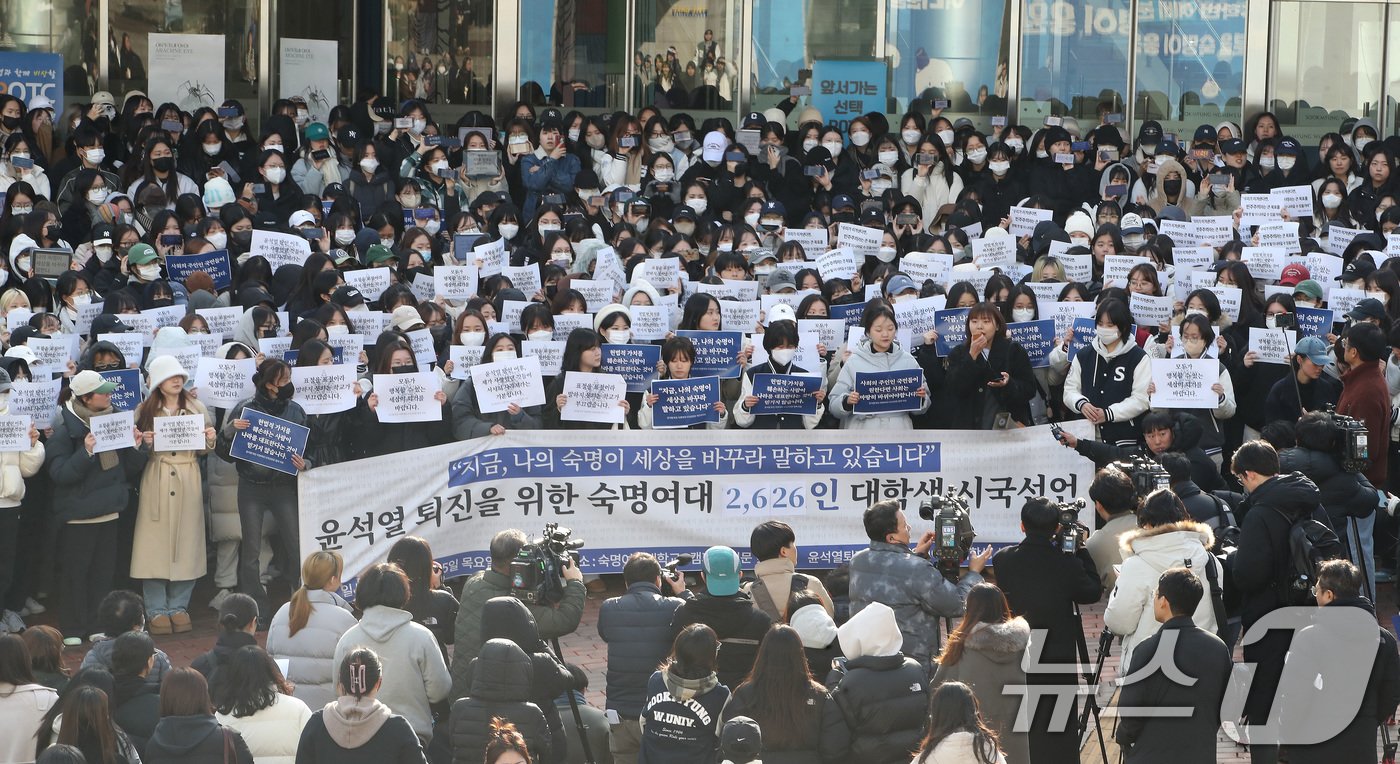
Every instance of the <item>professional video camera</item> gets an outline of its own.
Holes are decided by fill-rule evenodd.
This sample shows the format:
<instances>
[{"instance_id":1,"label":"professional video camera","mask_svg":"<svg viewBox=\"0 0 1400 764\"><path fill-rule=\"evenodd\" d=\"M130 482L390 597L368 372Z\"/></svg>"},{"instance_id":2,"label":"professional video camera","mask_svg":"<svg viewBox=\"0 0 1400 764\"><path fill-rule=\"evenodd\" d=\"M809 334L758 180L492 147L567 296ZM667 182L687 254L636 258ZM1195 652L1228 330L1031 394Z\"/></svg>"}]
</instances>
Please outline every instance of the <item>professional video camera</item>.
<instances>
[{"instance_id":1,"label":"professional video camera","mask_svg":"<svg viewBox=\"0 0 1400 764\"><path fill-rule=\"evenodd\" d=\"M1071 501L1053 503L1057 510L1058 522L1058 527L1053 539L1054 545L1066 554L1074 554L1083 548L1090 532L1088 527L1079 522L1079 512L1086 507L1086 502L1082 497Z\"/></svg>"},{"instance_id":2,"label":"professional video camera","mask_svg":"<svg viewBox=\"0 0 1400 764\"><path fill-rule=\"evenodd\" d=\"M919 516L924 520L933 522L936 539L928 551L929 555L943 574L951 580L956 580L962 560L968 556L976 534L971 522L966 501L953 495L929 497L919 505Z\"/></svg>"},{"instance_id":3,"label":"professional video camera","mask_svg":"<svg viewBox=\"0 0 1400 764\"><path fill-rule=\"evenodd\" d=\"M1132 481L1138 498L1144 498L1157 489L1170 489L1170 476L1160 463L1149 457L1139 453L1126 460L1115 462L1111 465L1127 474Z\"/></svg>"},{"instance_id":4,"label":"professional video camera","mask_svg":"<svg viewBox=\"0 0 1400 764\"><path fill-rule=\"evenodd\" d=\"M1364 423L1352 417L1337 413L1333 404L1327 404L1324 409L1332 418L1337 428L1337 455L1340 459L1344 470L1353 473L1364 472L1370 464L1368 441L1368 431Z\"/></svg>"},{"instance_id":5,"label":"professional video camera","mask_svg":"<svg viewBox=\"0 0 1400 764\"><path fill-rule=\"evenodd\" d=\"M526 603L535 604L555 604L563 598L562 570L570 564L577 565L579 557L577 550L584 547L584 541L571 539L572 530L551 522L545 526L542 538L536 539L522 548L511 563L511 594Z\"/></svg>"}]
</instances>

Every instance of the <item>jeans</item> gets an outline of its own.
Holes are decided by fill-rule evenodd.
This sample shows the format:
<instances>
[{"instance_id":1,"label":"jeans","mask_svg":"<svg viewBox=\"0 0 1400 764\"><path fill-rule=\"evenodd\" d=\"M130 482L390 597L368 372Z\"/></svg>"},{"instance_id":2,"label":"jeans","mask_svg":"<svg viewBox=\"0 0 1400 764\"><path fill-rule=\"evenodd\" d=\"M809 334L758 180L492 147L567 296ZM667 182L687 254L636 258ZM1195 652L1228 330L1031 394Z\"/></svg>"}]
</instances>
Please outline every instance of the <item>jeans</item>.
<instances>
[{"instance_id":1,"label":"jeans","mask_svg":"<svg viewBox=\"0 0 1400 764\"><path fill-rule=\"evenodd\" d=\"M66 524L62 532L65 561L61 574L62 602L60 620L64 637L85 637L97 632L97 612L99 603L112 590L115 573L118 541L118 520L92 524Z\"/></svg>"},{"instance_id":2,"label":"jeans","mask_svg":"<svg viewBox=\"0 0 1400 764\"><path fill-rule=\"evenodd\" d=\"M277 548L287 565L286 575L293 590L300 586L297 494L295 484L262 484L240 479L237 499L242 533L238 574L238 590L256 599L261 620L270 620L272 614L267 599L267 593L260 580L259 554L262 538L263 517L265 512L271 512L277 525Z\"/></svg>"},{"instance_id":3,"label":"jeans","mask_svg":"<svg viewBox=\"0 0 1400 764\"><path fill-rule=\"evenodd\" d=\"M1362 593L1375 600L1375 576L1374 541L1377 513L1375 512L1364 518L1347 518L1345 531L1347 535L1345 542L1350 552L1351 561L1366 575L1366 588Z\"/></svg>"},{"instance_id":4,"label":"jeans","mask_svg":"<svg viewBox=\"0 0 1400 764\"><path fill-rule=\"evenodd\" d=\"M196 581L173 581L154 579L142 580L142 593L148 619L160 615L171 615L177 612L187 612L190 599L195 586Z\"/></svg>"}]
</instances>

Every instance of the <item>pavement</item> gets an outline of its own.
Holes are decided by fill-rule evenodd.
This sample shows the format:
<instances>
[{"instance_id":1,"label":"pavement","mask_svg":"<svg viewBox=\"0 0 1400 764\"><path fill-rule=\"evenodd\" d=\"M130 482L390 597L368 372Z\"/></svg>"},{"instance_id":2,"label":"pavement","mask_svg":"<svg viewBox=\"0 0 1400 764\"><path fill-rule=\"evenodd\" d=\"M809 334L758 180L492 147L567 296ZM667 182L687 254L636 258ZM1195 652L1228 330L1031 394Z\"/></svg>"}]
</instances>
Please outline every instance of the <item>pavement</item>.
<instances>
[{"instance_id":1,"label":"pavement","mask_svg":"<svg viewBox=\"0 0 1400 764\"><path fill-rule=\"evenodd\" d=\"M589 593L579 630L560 639L566 660L581 667L590 681L586 696L590 704L600 708L604 706L607 646L598 636L596 627L601 603L605 598L623 593L621 576L606 576L602 579L610 586L606 593ZM155 637L156 645L168 655L173 665L186 666L213 646L217 631L217 613L206 606L214 591L203 581L192 598L192 631L185 634ZM1107 762L1101 757L1093 727L1081 752L1081 762L1096 764L1116 764L1119 760L1118 750L1112 739L1113 720L1104 719L1104 738L1108 752ZM1104 601L1081 610L1086 642L1093 660L1103 625ZM1120 647L1116 642L1112 652L1105 661L1098 697L1100 707L1109 707L1113 699L1112 680L1118 676ZM1249 764L1248 752L1222 733L1218 736L1216 761L1228 764ZM1381 584L1378 598L1380 623L1393 630L1392 619L1397 613L1391 584ZM76 670L90 646L64 649L64 660L71 669ZM51 608L47 613L26 619L31 625L44 624L55 625L55 612ZM274 586L270 595L274 602L285 601L287 594L285 588L280 591ZM258 644L265 644L266 633L258 633ZM1400 732L1392 725L1392 739L1396 739ZM1243 660L1237 647L1236 661ZM1378 733L1377 750L1381 750Z\"/></svg>"}]
</instances>

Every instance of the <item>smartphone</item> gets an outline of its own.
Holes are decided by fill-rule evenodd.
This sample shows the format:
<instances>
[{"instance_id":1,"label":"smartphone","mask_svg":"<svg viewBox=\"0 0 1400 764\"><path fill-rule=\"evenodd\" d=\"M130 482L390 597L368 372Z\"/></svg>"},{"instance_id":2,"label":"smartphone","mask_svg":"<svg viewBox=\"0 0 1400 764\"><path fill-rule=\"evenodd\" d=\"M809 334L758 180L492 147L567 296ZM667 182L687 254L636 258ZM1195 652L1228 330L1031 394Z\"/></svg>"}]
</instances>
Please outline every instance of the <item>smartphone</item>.
<instances>
[{"instance_id":1,"label":"smartphone","mask_svg":"<svg viewBox=\"0 0 1400 764\"><path fill-rule=\"evenodd\" d=\"M804 175L808 177L820 177L825 175L826 173L825 167L821 165L804 166Z\"/></svg>"},{"instance_id":2,"label":"smartphone","mask_svg":"<svg viewBox=\"0 0 1400 764\"><path fill-rule=\"evenodd\" d=\"M1119 113L1110 113L1105 116L1106 124L1119 124L1124 121L1123 114Z\"/></svg>"},{"instance_id":3,"label":"smartphone","mask_svg":"<svg viewBox=\"0 0 1400 764\"><path fill-rule=\"evenodd\" d=\"M547 205L562 206L565 204L565 198L562 194L556 193L548 193L542 196L542 202Z\"/></svg>"},{"instance_id":4,"label":"smartphone","mask_svg":"<svg viewBox=\"0 0 1400 764\"><path fill-rule=\"evenodd\" d=\"M916 226L919 222L919 215L908 213L902 213L895 216L895 225L900 226Z\"/></svg>"},{"instance_id":5,"label":"smartphone","mask_svg":"<svg viewBox=\"0 0 1400 764\"><path fill-rule=\"evenodd\" d=\"M265 184L259 183L255 183L253 186L253 192L257 195L261 195L266 193L266 188Z\"/></svg>"},{"instance_id":6,"label":"smartphone","mask_svg":"<svg viewBox=\"0 0 1400 764\"><path fill-rule=\"evenodd\" d=\"M917 153L915 156L916 165L927 166L935 164L937 160L937 156L929 153Z\"/></svg>"},{"instance_id":7,"label":"smartphone","mask_svg":"<svg viewBox=\"0 0 1400 764\"><path fill-rule=\"evenodd\" d=\"M164 246L177 246L181 244L183 240L182 236L179 234L162 234L160 237L160 243Z\"/></svg>"},{"instance_id":8,"label":"smartphone","mask_svg":"<svg viewBox=\"0 0 1400 764\"><path fill-rule=\"evenodd\" d=\"M34 160L30 157L15 156L11 156L10 161L14 167L24 169L34 168L35 164Z\"/></svg>"},{"instance_id":9,"label":"smartphone","mask_svg":"<svg viewBox=\"0 0 1400 764\"><path fill-rule=\"evenodd\" d=\"M318 161L323 161L331 157L328 149L320 149L312 152L311 157Z\"/></svg>"},{"instance_id":10,"label":"smartphone","mask_svg":"<svg viewBox=\"0 0 1400 764\"><path fill-rule=\"evenodd\" d=\"M1054 155L1054 162L1058 164L1073 164L1075 161L1074 157L1072 153L1058 153Z\"/></svg>"},{"instance_id":11,"label":"smartphone","mask_svg":"<svg viewBox=\"0 0 1400 764\"><path fill-rule=\"evenodd\" d=\"M606 205L606 198L601 195L595 195L588 198L588 206L600 208Z\"/></svg>"},{"instance_id":12,"label":"smartphone","mask_svg":"<svg viewBox=\"0 0 1400 764\"><path fill-rule=\"evenodd\" d=\"M221 119L233 118L239 116L238 108L234 107L222 107L217 110L217 116Z\"/></svg>"},{"instance_id":13,"label":"smartphone","mask_svg":"<svg viewBox=\"0 0 1400 764\"><path fill-rule=\"evenodd\" d=\"M389 133L392 128L389 122L378 122L374 124L374 130L376 135L385 134Z\"/></svg>"},{"instance_id":14,"label":"smartphone","mask_svg":"<svg viewBox=\"0 0 1400 764\"><path fill-rule=\"evenodd\" d=\"M431 147L436 147L440 146L443 139L442 135L428 135L424 137L424 145Z\"/></svg>"},{"instance_id":15,"label":"smartphone","mask_svg":"<svg viewBox=\"0 0 1400 764\"><path fill-rule=\"evenodd\" d=\"M1061 426L1056 423L1051 423L1050 425L1053 437L1059 442L1064 443L1064 432Z\"/></svg>"},{"instance_id":16,"label":"smartphone","mask_svg":"<svg viewBox=\"0 0 1400 764\"><path fill-rule=\"evenodd\" d=\"M175 120L164 120L161 124L161 129L165 131L178 133L183 132L184 126L182 122Z\"/></svg>"},{"instance_id":17,"label":"smartphone","mask_svg":"<svg viewBox=\"0 0 1400 764\"><path fill-rule=\"evenodd\" d=\"M460 137L448 136L434 136L437 140L436 144L431 144L447 149L463 147L463 142Z\"/></svg>"},{"instance_id":18,"label":"smartphone","mask_svg":"<svg viewBox=\"0 0 1400 764\"><path fill-rule=\"evenodd\" d=\"M1208 176L1209 183L1213 186L1219 186L1223 187L1229 185L1229 175L1222 173L1213 173Z\"/></svg>"},{"instance_id":19,"label":"smartphone","mask_svg":"<svg viewBox=\"0 0 1400 764\"><path fill-rule=\"evenodd\" d=\"M639 138L636 136L632 136L623 136L618 139L618 146L624 148L636 148L639 144Z\"/></svg>"},{"instance_id":20,"label":"smartphone","mask_svg":"<svg viewBox=\"0 0 1400 764\"><path fill-rule=\"evenodd\" d=\"M874 210L883 213L884 208L883 202L876 200L866 200L861 203L860 210L862 214L870 210Z\"/></svg>"},{"instance_id":21,"label":"smartphone","mask_svg":"<svg viewBox=\"0 0 1400 764\"><path fill-rule=\"evenodd\" d=\"M413 125L413 120L408 117L403 117L399 118L394 118L393 125L394 129L411 129Z\"/></svg>"},{"instance_id":22,"label":"smartphone","mask_svg":"<svg viewBox=\"0 0 1400 764\"><path fill-rule=\"evenodd\" d=\"M1091 151L1091 144L1087 141L1075 141L1071 143L1071 150L1075 152Z\"/></svg>"},{"instance_id":23,"label":"smartphone","mask_svg":"<svg viewBox=\"0 0 1400 764\"><path fill-rule=\"evenodd\" d=\"M624 187L618 189L613 192L613 198L615 203L625 203L631 201L636 195L636 193L630 189Z\"/></svg>"},{"instance_id":24,"label":"smartphone","mask_svg":"<svg viewBox=\"0 0 1400 764\"><path fill-rule=\"evenodd\" d=\"M414 218L422 220L428 220L433 218L435 213L433 208L423 208L414 208L413 213Z\"/></svg>"},{"instance_id":25,"label":"smartphone","mask_svg":"<svg viewBox=\"0 0 1400 764\"><path fill-rule=\"evenodd\" d=\"M992 118L991 123L993 127L1000 128L1004 128L1007 124L1007 118L1003 116L996 116Z\"/></svg>"},{"instance_id":26,"label":"smartphone","mask_svg":"<svg viewBox=\"0 0 1400 764\"><path fill-rule=\"evenodd\" d=\"M679 145L680 144L687 143L691 138L691 134L687 131L672 132L672 138L674 143Z\"/></svg>"},{"instance_id":27,"label":"smartphone","mask_svg":"<svg viewBox=\"0 0 1400 764\"><path fill-rule=\"evenodd\" d=\"M1110 146L1100 150L1099 155L1100 159L1104 161L1115 161L1119 159L1119 150L1115 147Z\"/></svg>"},{"instance_id":28,"label":"smartphone","mask_svg":"<svg viewBox=\"0 0 1400 764\"><path fill-rule=\"evenodd\" d=\"M945 110L950 108L950 101L946 99L935 99L933 102L933 109L938 110Z\"/></svg>"},{"instance_id":29,"label":"smartphone","mask_svg":"<svg viewBox=\"0 0 1400 764\"><path fill-rule=\"evenodd\" d=\"M566 226L577 220L582 220L584 216L580 213L566 213L562 215L562 222Z\"/></svg>"},{"instance_id":30,"label":"smartphone","mask_svg":"<svg viewBox=\"0 0 1400 764\"><path fill-rule=\"evenodd\" d=\"M513 142L508 145L508 150L511 155L522 155L530 152L530 147L527 141L520 142Z\"/></svg>"},{"instance_id":31,"label":"smartphone","mask_svg":"<svg viewBox=\"0 0 1400 764\"><path fill-rule=\"evenodd\" d=\"M871 180L878 179L881 175L880 171L876 169L869 169L861 171L861 180Z\"/></svg>"},{"instance_id":32,"label":"smartphone","mask_svg":"<svg viewBox=\"0 0 1400 764\"><path fill-rule=\"evenodd\" d=\"M306 239L314 241L322 238L323 234L322 230L318 228L303 228L299 230Z\"/></svg>"},{"instance_id":33,"label":"smartphone","mask_svg":"<svg viewBox=\"0 0 1400 764\"><path fill-rule=\"evenodd\" d=\"M790 96L796 97L805 96L810 96L812 92L810 87L806 86L794 86L790 88Z\"/></svg>"},{"instance_id":34,"label":"smartphone","mask_svg":"<svg viewBox=\"0 0 1400 764\"><path fill-rule=\"evenodd\" d=\"M1126 196L1128 192L1128 186L1125 184L1111 184L1105 187L1105 193L1110 196L1115 196L1119 197Z\"/></svg>"},{"instance_id":35,"label":"smartphone","mask_svg":"<svg viewBox=\"0 0 1400 764\"><path fill-rule=\"evenodd\" d=\"M1062 118L1057 116L1046 116L1044 120L1044 125L1048 127L1053 126L1061 126L1063 122Z\"/></svg>"},{"instance_id":36,"label":"smartphone","mask_svg":"<svg viewBox=\"0 0 1400 764\"><path fill-rule=\"evenodd\" d=\"M450 167L438 170L434 173L439 177L444 178L452 178L456 176L458 171L453 168Z\"/></svg>"},{"instance_id":37,"label":"smartphone","mask_svg":"<svg viewBox=\"0 0 1400 764\"><path fill-rule=\"evenodd\" d=\"M739 163L746 162L748 158L747 155L742 152L736 151L730 151L725 153L724 158L726 162L737 162Z\"/></svg>"}]
</instances>

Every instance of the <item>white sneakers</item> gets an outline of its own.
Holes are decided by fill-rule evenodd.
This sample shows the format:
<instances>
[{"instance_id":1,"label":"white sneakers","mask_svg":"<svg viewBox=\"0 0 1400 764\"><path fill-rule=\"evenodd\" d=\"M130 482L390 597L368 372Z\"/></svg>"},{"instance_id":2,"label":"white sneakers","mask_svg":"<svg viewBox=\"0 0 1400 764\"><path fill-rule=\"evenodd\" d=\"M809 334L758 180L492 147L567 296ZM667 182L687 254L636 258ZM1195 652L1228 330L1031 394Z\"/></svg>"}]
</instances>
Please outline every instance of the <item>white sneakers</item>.
<instances>
[{"instance_id":1,"label":"white sneakers","mask_svg":"<svg viewBox=\"0 0 1400 764\"><path fill-rule=\"evenodd\" d=\"M220 609L222 604L227 597L232 593L230 589L225 588L220 590L210 601L208 604L209 608L217 611Z\"/></svg>"}]
</instances>

